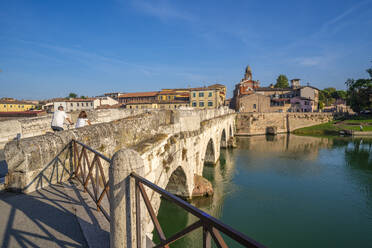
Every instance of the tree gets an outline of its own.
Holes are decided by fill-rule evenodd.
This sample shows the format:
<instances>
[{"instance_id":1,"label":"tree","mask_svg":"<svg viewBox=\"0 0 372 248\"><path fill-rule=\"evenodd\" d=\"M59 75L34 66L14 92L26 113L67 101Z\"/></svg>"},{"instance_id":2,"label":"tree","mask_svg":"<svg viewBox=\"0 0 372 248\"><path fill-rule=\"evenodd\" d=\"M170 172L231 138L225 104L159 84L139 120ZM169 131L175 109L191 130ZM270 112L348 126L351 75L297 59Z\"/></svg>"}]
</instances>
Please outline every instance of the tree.
<instances>
[{"instance_id":1,"label":"tree","mask_svg":"<svg viewBox=\"0 0 372 248\"><path fill-rule=\"evenodd\" d=\"M79 97L82 99L86 99L87 97L83 95Z\"/></svg>"},{"instance_id":2,"label":"tree","mask_svg":"<svg viewBox=\"0 0 372 248\"><path fill-rule=\"evenodd\" d=\"M324 107L324 103L321 101L319 101L319 109L321 109L321 111Z\"/></svg>"},{"instance_id":3,"label":"tree","mask_svg":"<svg viewBox=\"0 0 372 248\"><path fill-rule=\"evenodd\" d=\"M333 91L332 96L333 98L338 99L346 100L347 96L347 92L343 90L338 90L334 92Z\"/></svg>"},{"instance_id":4,"label":"tree","mask_svg":"<svg viewBox=\"0 0 372 248\"><path fill-rule=\"evenodd\" d=\"M370 97L372 94L372 67L366 70L370 77L369 79L359 79L355 80L353 79L349 79L344 83L347 85L348 89L348 103L355 112L360 112L364 110L371 109L372 107L372 102L370 101Z\"/></svg>"},{"instance_id":5,"label":"tree","mask_svg":"<svg viewBox=\"0 0 372 248\"><path fill-rule=\"evenodd\" d=\"M71 98L77 98L77 94L75 93L70 93L68 97Z\"/></svg>"},{"instance_id":6,"label":"tree","mask_svg":"<svg viewBox=\"0 0 372 248\"><path fill-rule=\"evenodd\" d=\"M285 75L281 74L282 75L279 75L276 81L276 83L274 87L277 88L288 88L289 86L288 79Z\"/></svg>"}]
</instances>

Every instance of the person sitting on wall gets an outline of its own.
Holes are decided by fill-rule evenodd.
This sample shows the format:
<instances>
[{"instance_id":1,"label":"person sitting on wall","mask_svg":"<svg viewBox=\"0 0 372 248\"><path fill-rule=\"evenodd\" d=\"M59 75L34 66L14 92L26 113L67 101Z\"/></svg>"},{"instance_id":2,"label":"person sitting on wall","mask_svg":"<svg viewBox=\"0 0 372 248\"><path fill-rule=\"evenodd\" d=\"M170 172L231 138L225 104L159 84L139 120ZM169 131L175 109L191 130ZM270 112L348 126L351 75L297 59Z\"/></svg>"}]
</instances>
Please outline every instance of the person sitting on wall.
<instances>
[{"instance_id":1,"label":"person sitting on wall","mask_svg":"<svg viewBox=\"0 0 372 248\"><path fill-rule=\"evenodd\" d=\"M87 117L87 115L85 111L81 111L76 122L76 128L83 127L87 125L91 125L91 123Z\"/></svg>"},{"instance_id":2,"label":"person sitting on wall","mask_svg":"<svg viewBox=\"0 0 372 248\"><path fill-rule=\"evenodd\" d=\"M66 120L72 125L73 123L67 116L64 110L63 106L59 106L57 111L54 112L52 120L51 127L53 130L54 131L62 131L64 130L63 125L65 120Z\"/></svg>"}]
</instances>

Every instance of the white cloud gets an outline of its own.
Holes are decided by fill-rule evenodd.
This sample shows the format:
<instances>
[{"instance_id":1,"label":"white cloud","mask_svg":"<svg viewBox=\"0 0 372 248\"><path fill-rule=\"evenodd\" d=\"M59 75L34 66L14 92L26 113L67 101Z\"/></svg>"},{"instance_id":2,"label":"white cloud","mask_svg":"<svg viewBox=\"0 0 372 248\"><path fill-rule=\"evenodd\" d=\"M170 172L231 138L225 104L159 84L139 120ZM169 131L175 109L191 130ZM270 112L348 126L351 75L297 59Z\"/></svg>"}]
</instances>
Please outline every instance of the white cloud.
<instances>
[{"instance_id":1,"label":"white cloud","mask_svg":"<svg viewBox=\"0 0 372 248\"><path fill-rule=\"evenodd\" d=\"M153 16L162 20L174 19L178 19L186 21L191 21L196 20L194 16L184 11L179 10L172 5L168 0L133 0L133 4L136 9L146 14Z\"/></svg>"},{"instance_id":2,"label":"white cloud","mask_svg":"<svg viewBox=\"0 0 372 248\"><path fill-rule=\"evenodd\" d=\"M326 22L322 25L321 31L324 32L333 26L336 25L341 22L354 12L363 6L367 4L372 2L371 0L367 0L358 3L349 8L342 13L330 20Z\"/></svg>"},{"instance_id":3,"label":"white cloud","mask_svg":"<svg viewBox=\"0 0 372 248\"><path fill-rule=\"evenodd\" d=\"M299 64L303 66L316 66L322 63L325 59L326 58L322 57L318 56L319 57L302 57L296 58L295 57L294 62Z\"/></svg>"}]
</instances>

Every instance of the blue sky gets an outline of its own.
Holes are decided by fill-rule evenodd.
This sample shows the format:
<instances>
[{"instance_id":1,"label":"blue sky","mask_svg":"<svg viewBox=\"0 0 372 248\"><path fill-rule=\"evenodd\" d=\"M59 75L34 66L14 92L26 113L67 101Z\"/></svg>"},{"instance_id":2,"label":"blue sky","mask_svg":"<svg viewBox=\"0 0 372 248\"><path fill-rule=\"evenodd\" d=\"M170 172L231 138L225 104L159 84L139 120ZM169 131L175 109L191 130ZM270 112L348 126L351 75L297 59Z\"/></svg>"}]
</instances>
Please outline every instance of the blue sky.
<instances>
[{"instance_id":1,"label":"blue sky","mask_svg":"<svg viewBox=\"0 0 372 248\"><path fill-rule=\"evenodd\" d=\"M252 67L254 79L259 80L263 86L273 83L281 72L290 78L301 78L304 84L308 82L319 88L330 87L345 88L344 83L348 78L368 77L365 70L372 66L372 0L358 1L330 1L326 0L298 1L220 0L185 1L175 0L107 0L92 1L66 0L62 1L16 0L2 0L0 11L0 97L7 96L22 99L40 99L65 96L70 92L92 96L114 91L127 92L157 90L163 88L199 86L215 83L224 83L228 88L230 97L234 86L243 76L244 68L248 64Z\"/></svg>"}]
</instances>

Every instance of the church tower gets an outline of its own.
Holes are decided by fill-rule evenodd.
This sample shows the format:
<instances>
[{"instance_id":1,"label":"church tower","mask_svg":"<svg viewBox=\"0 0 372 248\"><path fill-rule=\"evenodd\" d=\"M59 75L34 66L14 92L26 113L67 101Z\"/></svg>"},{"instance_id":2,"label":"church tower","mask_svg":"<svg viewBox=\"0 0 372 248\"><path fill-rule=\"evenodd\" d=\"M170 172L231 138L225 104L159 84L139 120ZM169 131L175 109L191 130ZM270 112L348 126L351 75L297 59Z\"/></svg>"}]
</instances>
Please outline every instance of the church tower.
<instances>
[{"instance_id":1,"label":"church tower","mask_svg":"<svg viewBox=\"0 0 372 248\"><path fill-rule=\"evenodd\" d=\"M245 72L244 81L246 80L250 80L248 81L252 80L252 72L250 67L249 64L246 68Z\"/></svg>"}]
</instances>

